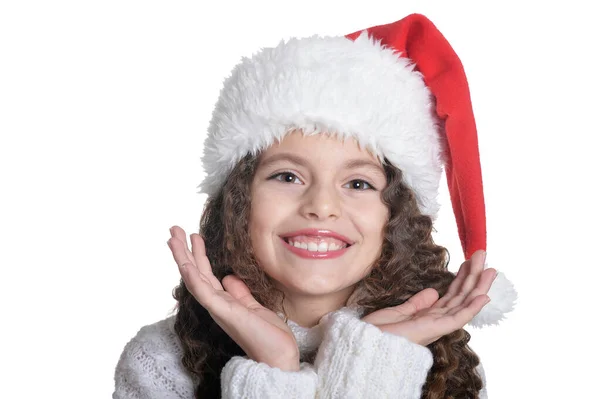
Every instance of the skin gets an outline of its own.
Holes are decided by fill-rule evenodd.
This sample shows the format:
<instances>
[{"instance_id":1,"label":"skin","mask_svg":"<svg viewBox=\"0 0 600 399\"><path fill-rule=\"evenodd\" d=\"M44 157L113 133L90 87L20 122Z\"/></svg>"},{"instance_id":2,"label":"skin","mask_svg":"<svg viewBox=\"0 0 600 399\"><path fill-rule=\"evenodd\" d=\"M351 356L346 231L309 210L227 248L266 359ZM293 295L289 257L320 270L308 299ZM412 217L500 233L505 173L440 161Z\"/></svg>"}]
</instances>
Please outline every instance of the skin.
<instances>
[{"instance_id":1,"label":"skin","mask_svg":"<svg viewBox=\"0 0 600 399\"><path fill-rule=\"evenodd\" d=\"M322 135L304 136L298 131L285 137L279 144L275 144L261 154L251 189L250 235L255 256L262 269L274 280L277 287L285 293L284 309L289 318L301 325L309 327L316 324L322 316L345 305L357 282L367 275L381 252L384 228L389 216L388 207L381 201L381 190L386 186L386 175L380 162L368 152L360 149L355 140L341 141L336 138ZM315 228L333 231L349 238L353 243L343 256L333 259L311 259L301 258L287 249L280 236L284 233L298 230L304 228ZM345 164L350 161L360 161L364 164L350 168Z\"/></svg>"},{"instance_id":2,"label":"skin","mask_svg":"<svg viewBox=\"0 0 600 399\"><path fill-rule=\"evenodd\" d=\"M323 316L346 305L357 283L367 274L380 253L388 211L379 196L386 182L381 165L369 152L360 149L354 139L343 142L325 135L305 136L297 132L287 136L278 144L274 144L262 154L252 186L252 204L250 220L250 234L255 255L259 264L285 294L284 309L291 319L304 326L315 326ZM179 226L173 226L168 243L186 286L199 303L207 309L215 321L245 352L251 359L288 371L299 371L299 351L293 335L287 325L272 310L264 308L253 297L246 285L237 276L226 276L221 284L213 274L205 252L204 242L198 234L190 234L192 250L188 249L186 234ZM464 327L483 307L489 299L487 295L496 274L495 269L483 270L485 252L480 250L462 264L445 297L440 298L434 289L428 288L418 293L402 305L376 311L363 318L383 331L403 336L418 344L427 345L445 335ZM326 260L301 259L283 247L278 235L307 227L323 228L338 232L353 240L354 244L342 257ZM362 166L350 169L343 165L349 160L369 161L373 167ZM300 157L301 163L283 159L273 163L268 161L282 154L292 154ZM282 171L286 173L275 178L269 178Z\"/></svg>"}]
</instances>

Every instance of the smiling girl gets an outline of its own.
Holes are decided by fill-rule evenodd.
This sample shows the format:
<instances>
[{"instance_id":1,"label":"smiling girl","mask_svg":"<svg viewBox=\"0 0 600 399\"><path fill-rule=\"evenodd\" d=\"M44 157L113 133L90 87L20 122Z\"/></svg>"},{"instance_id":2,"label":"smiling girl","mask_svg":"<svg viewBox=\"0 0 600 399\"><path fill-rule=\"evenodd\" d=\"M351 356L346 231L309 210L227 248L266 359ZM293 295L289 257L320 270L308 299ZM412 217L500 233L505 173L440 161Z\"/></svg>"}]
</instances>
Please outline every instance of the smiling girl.
<instances>
[{"instance_id":1,"label":"smiling girl","mask_svg":"<svg viewBox=\"0 0 600 399\"><path fill-rule=\"evenodd\" d=\"M126 345L115 372L115 398L487 398L483 369L476 354L468 346L470 335L463 328L468 322L475 326L499 323L517 296L510 283L494 269L485 267L485 217L476 133L466 80L459 59L434 25L422 15L414 14L399 21L340 37L292 39L242 60L225 83L210 124L203 160L206 176L201 190L208 195L198 234L189 235L192 250L188 249L186 232L174 225L168 243L183 279L173 294L178 303L176 315L145 327ZM435 200L444 165L466 260L456 275L447 270L447 251L434 243L431 234L439 206Z\"/></svg>"}]
</instances>

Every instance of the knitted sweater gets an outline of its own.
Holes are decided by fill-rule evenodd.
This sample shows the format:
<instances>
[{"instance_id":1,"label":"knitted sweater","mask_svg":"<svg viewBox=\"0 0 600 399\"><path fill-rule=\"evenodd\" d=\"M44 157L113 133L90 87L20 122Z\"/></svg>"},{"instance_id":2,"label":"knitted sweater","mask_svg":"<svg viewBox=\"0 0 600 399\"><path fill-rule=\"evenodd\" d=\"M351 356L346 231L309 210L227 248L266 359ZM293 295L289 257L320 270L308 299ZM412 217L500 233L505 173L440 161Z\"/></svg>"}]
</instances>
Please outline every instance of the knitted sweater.
<instances>
[{"instance_id":1,"label":"knitted sweater","mask_svg":"<svg viewBox=\"0 0 600 399\"><path fill-rule=\"evenodd\" d=\"M433 361L429 348L414 343L403 337L381 332L378 328L361 320L358 311L348 308L343 308L325 316L316 327L308 328L302 327L292 321L287 321L297 341L301 356L300 371L283 371L244 357L234 356L224 367L221 374L222 398L264 399L269 398L393 398L418 399ZM127 343L116 367L114 399L194 399L194 388L198 382L197 378L186 371L180 361L183 351L174 329L175 315L156 323L143 327L132 340ZM487 399L484 369L479 365L477 369L484 383L479 398ZM316 353L313 363L305 361Z\"/></svg>"}]
</instances>

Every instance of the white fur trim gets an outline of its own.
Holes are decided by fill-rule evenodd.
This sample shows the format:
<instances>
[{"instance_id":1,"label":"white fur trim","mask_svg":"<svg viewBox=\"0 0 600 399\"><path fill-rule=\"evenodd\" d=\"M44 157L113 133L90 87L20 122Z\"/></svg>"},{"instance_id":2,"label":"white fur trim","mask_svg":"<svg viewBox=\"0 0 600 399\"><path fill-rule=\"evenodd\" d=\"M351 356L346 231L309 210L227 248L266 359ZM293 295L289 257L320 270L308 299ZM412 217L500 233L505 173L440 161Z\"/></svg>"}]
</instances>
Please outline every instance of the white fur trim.
<instances>
[{"instance_id":1,"label":"white fur trim","mask_svg":"<svg viewBox=\"0 0 600 399\"><path fill-rule=\"evenodd\" d=\"M323 37L293 38L272 48L266 48L249 58L244 57L225 81L208 129L202 160L206 177L200 185L201 192L213 196L219 191L236 163L248 153L255 155L286 135L290 130L299 129L306 134L328 133L342 139L355 138L361 147L369 150L382 160L384 156L394 165L402 170L406 184L412 188L417 196L420 210L435 220L439 209L437 198L443 163L439 120L435 115L433 98L420 73L414 70L414 64L390 48L385 48L364 31L355 41L343 37Z\"/></svg>"},{"instance_id":2,"label":"white fur trim","mask_svg":"<svg viewBox=\"0 0 600 399\"><path fill-rule=\"evenodd\" d=\"M506 277L502 272L498 272L496 277L487 295L490 297L490 301L468 324L474 327L481 328L488 325L498 325L504 318L505 314L513 310L518 296L513 284ZM483 268L488 268L487 265Z\"/></svg>"}]
</instances>

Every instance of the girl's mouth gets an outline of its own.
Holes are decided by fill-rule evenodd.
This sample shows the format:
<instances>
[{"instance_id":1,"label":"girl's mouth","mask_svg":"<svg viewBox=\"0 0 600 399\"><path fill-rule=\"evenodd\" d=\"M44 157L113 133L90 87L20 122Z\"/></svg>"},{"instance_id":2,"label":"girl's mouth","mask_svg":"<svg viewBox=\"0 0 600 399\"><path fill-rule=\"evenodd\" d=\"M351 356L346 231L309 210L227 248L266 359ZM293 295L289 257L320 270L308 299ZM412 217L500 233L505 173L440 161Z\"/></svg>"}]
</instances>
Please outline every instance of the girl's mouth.
<instances>
[{"instance_id":1,"label":"girl's mouth","mask_svg":"<svg viewBox=\"0 0 600 399\"><path fill-rule=\"evenodd\" d=\"M346 253L352 245L335 240L321 240L317 242L316 240L294 240L294 237L290 237L286 238L280 238L285 247L293 253L303 258L312 259L331 259L339 257Z\"/></svg>"}]
</instances>

